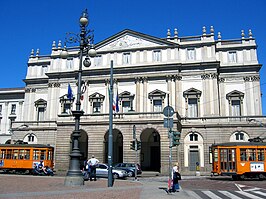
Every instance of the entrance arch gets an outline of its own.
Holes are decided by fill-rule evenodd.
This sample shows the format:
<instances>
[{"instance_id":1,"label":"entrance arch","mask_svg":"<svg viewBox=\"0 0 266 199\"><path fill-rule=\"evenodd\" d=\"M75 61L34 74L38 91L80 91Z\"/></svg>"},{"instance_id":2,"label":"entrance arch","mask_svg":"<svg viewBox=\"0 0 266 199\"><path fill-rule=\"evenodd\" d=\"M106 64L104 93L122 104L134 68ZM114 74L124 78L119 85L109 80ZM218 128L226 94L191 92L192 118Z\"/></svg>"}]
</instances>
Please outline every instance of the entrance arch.
<instances>
[{"instance_id":1,"label":"entrance arch","mask_svg":"<svg viewBox=\"0 0 266 199\"><path fill-rule=\"evenodd\" d=\"M123 136L121 132L117 129L113 129L113 162L114 164L123 162ZM108 146L109 134L109 130L105 133L104 140L104 162L107 163L108 163Z\"/></svg>"},{"instance_id":2,"label":"entrance arch","mask_svg":"<svg viewBox=\"0 0 266 199\"><path fill-rule=\"evenodd\" d=\"M156 130L152 128L148 128L143 131L140 136L141 144L140 158L141 166L142 170L151 171L155 171L160 172L161 166L161 158L160 135L157 130Z\"/></svg>"},{"instance_id":3,"label":"entrance arch","mask_svg":"<svg viewBox=\"0 0 266 199\"><path fill-rule=\"evenodd\" d=\"M87 131L81 130L80 131L80 136L78 140L79 148L81 154L80 161L80 169L82 169L84 165L84 161L88 159L88 136L86 132ZM73 148L73 144L72 142L73 138L73 134L71 134L70 150L71 152Z\"/></svg>"}]
</instances>

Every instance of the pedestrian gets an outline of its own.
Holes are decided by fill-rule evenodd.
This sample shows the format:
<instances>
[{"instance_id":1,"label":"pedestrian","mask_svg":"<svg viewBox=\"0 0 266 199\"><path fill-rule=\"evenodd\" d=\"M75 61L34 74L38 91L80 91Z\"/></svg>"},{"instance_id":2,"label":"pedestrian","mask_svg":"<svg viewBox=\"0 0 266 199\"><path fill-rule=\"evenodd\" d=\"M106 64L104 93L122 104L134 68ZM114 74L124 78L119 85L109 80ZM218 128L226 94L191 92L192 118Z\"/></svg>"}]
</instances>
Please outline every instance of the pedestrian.
<instances>
[{"instance_id":1,"label":"pedestrian","mask_svg":"<svg viewBox=\"0 0 266 199\"><path fill-rule=\"evenodd\" d=\"M169 191L172 192L179 192L179 184L178 180L182 179L181 178L181 176L179 172L179 165L177 161L174 165L174 167L172 169L172 190Z\"/></svg>"},{"instance_id":2,"label":"pedestrian","mask_svg":"<svg viewBox=\"0 0 266 199\"><path fill-rule=\"evenodd\" d=\"M91 182L93 177L95 182L96 180L96 167L99 162L99 160L94 157L96 156L92 155L92 158L88 160L88 168L90 171L90 180Z\"/></svg>"}]
</instances>

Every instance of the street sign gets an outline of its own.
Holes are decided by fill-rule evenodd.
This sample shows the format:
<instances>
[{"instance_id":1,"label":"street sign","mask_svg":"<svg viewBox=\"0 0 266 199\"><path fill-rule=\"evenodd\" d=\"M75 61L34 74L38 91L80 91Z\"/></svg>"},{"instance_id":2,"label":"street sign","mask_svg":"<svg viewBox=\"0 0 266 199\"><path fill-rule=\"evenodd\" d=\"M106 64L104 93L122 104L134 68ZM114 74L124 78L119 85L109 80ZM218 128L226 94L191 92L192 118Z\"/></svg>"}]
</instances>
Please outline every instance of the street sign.
<instances>
[{"instance_id":1,"label":"street sign","mask_svg":"<svg viewBox=\"0 0 266 199\"><path fill-rule=\"evenodd\" d=\"M173 107L169 106L167 106L163 109L163 113L165 117L172 117L174 113L174 111Z\"/></svg>"},{"instance_id":2,"label":"street sign","mask_svg":"<svg viewBox=\"0 0 266 199\"><path fill-rule=\"evenodd\" d=\"M173 128L173 118L164 118L164 127L167 128Z\"/></svg>"}]
</instances>

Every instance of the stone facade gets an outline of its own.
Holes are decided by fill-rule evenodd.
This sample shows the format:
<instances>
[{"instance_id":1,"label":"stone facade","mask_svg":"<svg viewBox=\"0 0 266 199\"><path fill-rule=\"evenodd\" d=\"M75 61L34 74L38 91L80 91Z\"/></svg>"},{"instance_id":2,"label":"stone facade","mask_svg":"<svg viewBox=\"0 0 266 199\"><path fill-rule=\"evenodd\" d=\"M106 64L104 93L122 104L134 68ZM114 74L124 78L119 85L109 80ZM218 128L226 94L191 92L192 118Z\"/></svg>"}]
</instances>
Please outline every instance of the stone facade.
<instances>
[{"instance_id":1,"label":"stone facade","mask_svg":"<svg viewBox=\"0 0 266 199\"><path fill-rule=\"evenodd\" d=\"M201 36L179 37L176 28L172 37L169 29L166 38L159 38L130 30L124 30L96 44L97 56L91 59L92 65L88 68L83 67L82 78L84 82L82 87L83 95L81 107L85 114L81 118L81 128L80 149L84 160L93 154L102 162L107 162L107 151L109 120L109 97L110 61L114 61L114 95L118 94L119 112L114 114L113 125L113 140L114 144L113 153L113 162L135 162L136 155L134 151L130 150L130 142L132 138L133 125L136 126L137 139L141 141L141 149L137 154L137 160L144 170L158 171L165 174L168 172L169 148L168 129L164 127L163 108L169 104L175 111L173 118L174 124L173 131L181 131L181 144L177 147L173 147L172 160L180 162L182 172L190 174L195 172L197 161L202 171L210 173L211 167L209 160L209 148L212 143L235 141L247 141L248 138L260 135L265 131L258 122L263 122L259 71L262 66L258 63L255 40L250 30L247 38L242 31L241 39L222 40L220 32L215 40L213 26L207 34L205 26ZM35 136L39 143L46 143L55 146L55 165L58 170L67 170L69 162L69 153L71 149L71 134L74 129L74 121L70 111L75 109L75 99L70 99L66 97L70 85L75 97L77 88L76 79L79 64L78 47L68 47L70 56L67 60L59 57L63 49L60 41L57 45L54 41L50 55L40 55L39 50L32 52L28 62L24 105L25 113L22 120L13 123L14 133L13 137L17 139L23 139L30 133ZM16 128L22 124L28 127L22 130Z\"/></svg>"}]
</instances>

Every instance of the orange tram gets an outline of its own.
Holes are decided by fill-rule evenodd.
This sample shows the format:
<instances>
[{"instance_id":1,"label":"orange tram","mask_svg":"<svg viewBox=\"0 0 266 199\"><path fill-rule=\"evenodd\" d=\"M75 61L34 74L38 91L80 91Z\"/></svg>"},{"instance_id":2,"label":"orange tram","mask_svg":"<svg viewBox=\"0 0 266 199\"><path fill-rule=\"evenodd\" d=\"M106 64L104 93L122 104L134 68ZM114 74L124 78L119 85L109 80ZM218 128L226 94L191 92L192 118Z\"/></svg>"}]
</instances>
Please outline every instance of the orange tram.
<instances>
[{"instance_id":1,"label":"orange tram","mask_svg":"<svg viewBox=\"0 0 266 199\"><path fill-rule=\"evenodd\" d=\"M54 166L53 158L54 154L54 149L52 146L37 144L0 144L0 170L7 172L11 172L11 171L19 173L32 173L33 170L35 166L39 164L40 160L44 160L43 161L44 166L49 166L52 170Z\"/></svg>"},{"instance_id":2,"label":"orange tram","mask_svg":"<svg viewBox=\"0 0 266 199\"><path fill-rule=\"evenodd\" d=\"M266 162L265 157L266 147L266 143L260 142L231 142L227 143L214 144L211 146L212 164L212 175L232 176L233 179L236 180L248 178L253 178L266 179Z\"/></svg>"}]
</instances>

